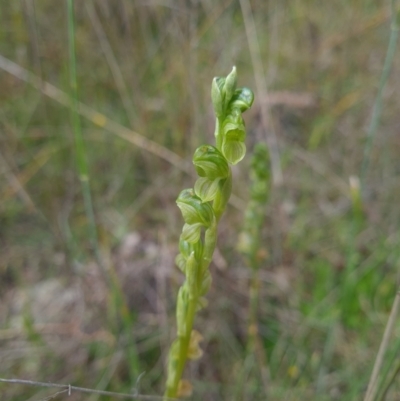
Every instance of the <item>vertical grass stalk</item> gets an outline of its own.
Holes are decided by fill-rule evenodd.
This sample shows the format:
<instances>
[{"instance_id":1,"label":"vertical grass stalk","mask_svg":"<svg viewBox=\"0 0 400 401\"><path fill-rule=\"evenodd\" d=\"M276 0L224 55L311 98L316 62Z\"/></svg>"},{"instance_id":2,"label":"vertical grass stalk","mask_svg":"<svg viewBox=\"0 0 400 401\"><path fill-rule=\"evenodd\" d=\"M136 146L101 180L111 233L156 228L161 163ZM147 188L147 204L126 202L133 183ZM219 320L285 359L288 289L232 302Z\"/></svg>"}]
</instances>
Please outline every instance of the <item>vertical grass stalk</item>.
<instances>
[{"instance_id":1,"label":"vertical grass stalk","mask_svg":"<svg viewBox=\"0 0 400 401\"><path fill-rule=\"evenodd\" d=\"M371 118L367 133L366 140L364 147L364 153L361 170L361 189L364 190L365 180L368 168L373 140L376 134L382 110L382 96L388 80L396 49L399 32L399 14L397 10L397 0L391 0L391 17L390 36L387 50L382 72L379 83L378 92L374 104Z\"/></svg>"},{"instance_id":2,"label":"vertical grass stalk","mask_svg":"<svg viewBox=\"0 0 400 401\"><path fill-rule=\"evenodd\" d=\"M101 258L97 231L92 200L90 187L88 167L86 156L85 146L83 138L81 122L78 110L79 104L76 67L75 32L74 0L67 0L68 10L68 21L69 77L71 105L71 119L73 130L75 144L75 148L79 178L81 184L84 201L85 212L89 225L89 235L95 256L97 262L107 283L110 281Z\"/></svg>"},{"instance_id":3,"label":"vertical grass stalk","mask_svg":"<svg viewBox=\"0 0 400 401\"><path fill-rule=\"evenodd\" d=\"M388 321L386 325L384 333L375 362L371 375L367 390L365 396L364 401L374 401L377 390L377 386L379 375L381 371L384 360L385 355L388 348L391 336L394 330L396 321L400 307L400 289L398 289L393 303Z\"/></svg>"},{"instance_id":4,"label":"vertical grass stalk","mask_svg":"<svg viewBox=\"0 0 400 401\"><path fill-rule=\"evenodd\" d=\"M96 261L102 273L104 279L110 291L112 312L114 316L119 315L121 319L121 323L125 333L127 334L132 332L133 321L129 311L117 277L113 274L109 275L104 265L101 254L91 194L88 165L79 112L79 101L77 79L76 64L75 33L74 0L67 0L68 14L69 65L70 96L71 102L70 109L74 136L76 157L79 177L81 184L84 201L85 213L88 221L89 229L89 236ZM127 358L129 363L130 381L134 383L139 373L139 365L136 346L131 340L127 347Z\"/></svg>"},{"instance_id":5,"label":"vertical grass stalk","mask_svg":"<svg viewBox=\"0 0 400 401\"><path fill-rule=\"evenodd\" d=\"M177 336L169 351L165 398L180 397L191 393L191 385L189 381L181 379L187 359L197 360L202 354L199 344L202 338L201 334L193 328L196 313L208 304L204 297L208 292L212 281L209 267L216 244L218 223L225 209L231 193L232 177L230 165L236 164L245 157L246 149L244 142L246 134L242 113L252 106L254 95L248 88L236 88L237 76L235 67L227 77L215 77L212 84L211 96L216 118L216 147L209 145L202 145L194 152L193 163L199 177L195 183L194 188L183 190L178 197L177 204L181 211L185 222L179 242L179 253L176 259L176 264L187 278L178 293L176 312L177 328Z\"/></svg>"}]
</instances>

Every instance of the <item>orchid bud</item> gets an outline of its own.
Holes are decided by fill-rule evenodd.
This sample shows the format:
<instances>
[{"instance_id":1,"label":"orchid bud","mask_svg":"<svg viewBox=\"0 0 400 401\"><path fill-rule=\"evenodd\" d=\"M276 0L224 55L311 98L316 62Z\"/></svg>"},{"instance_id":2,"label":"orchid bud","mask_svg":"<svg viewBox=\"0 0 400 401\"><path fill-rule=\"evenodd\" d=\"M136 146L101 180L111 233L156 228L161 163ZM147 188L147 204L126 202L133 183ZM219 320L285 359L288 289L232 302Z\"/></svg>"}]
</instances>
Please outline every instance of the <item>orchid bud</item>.
<instances>
[{"instance_id":1,"label":"orchid bud","mask_svg":"<svg viewBox=\"0 0 400 401\"><path fill-rule=\"evenodd\" d=\"M182 230L181 238L186 241L193 244L199 242L201 235L201 231L202 225L201 223L189 224L185 223Z\"/></svg>"},{"instance_id":2,"label":"orchid bud","mask_svg":"<svg viewBox=\"0 0 400 401\"><path fill-rule=\"evenodd\" d=\"M245 88L240 88L235 91L231 100L230 99L229 108L232 109L239 109L242 113L249 109L252 105L254 100L254 96L253 92L249 89L244 87Z\"/></svg>"},{"instance_id":3,"label":"orchid bud","mask_svg":"<svg viewBox=\"0 0 400 401\"><path fill-rule=\"evenodd\" d=\"M209 145L202 145L196 149L193 158L193 163L195 167L197 174L201 177L206 177L212 180L219 178L226 178L229 174L229 167L227 162L225 158L218 149L213 146Z\"/></svg>"},{"instance_id":4,"label":"orchid bud","mask_svg":"<svg viewBox=\"0 0 400 401\"><path fill-rule=\"evenodd\" d=\"M222 152L230 164L235 164L242 160L245 155L246 151L246 147L244 141L246 137L246 133L245 129L244 122L239 109L234 109L226 118L223 123L223 135Z\"/></svg>"},{"instance_id":5,"label":"orchid bud","mask_svg":"<svg viewBox=\"0 0 400 401\"><path fill-rule=\"evenodd\" d=\"M208 202L214 200L217 195L219 187L219 183L220 179L211 180L205 177L204 177L197 179L194 188L194 190L197 196L202 199L203 202Z\"/></svg>"},{"instance_id":6,"label":"orchid bud","mask_svg":"<svg viewBox=\"0 0 400 401\"><path fill-rule=\"evenodd\" d=\"M197 225L207 227L209 227L214 217L214 213L212 208L209 203L203 203L199 197L195 195L193 189L187 189L182 191L178 197L176 202L182 213L186 225Z\"/></svg>"},{"instance_id":7,"label":"orchid bud","mask_svg":"<svg viewBox=\"0 0 400 401\"><path fill-rule=\"evenodd\" d=\"M223 89L225 96L224 100L225 104L225 108L226 110L228 106L236 89L237 81L237 71L235 66L234 66L229 74L226 78L225 84Z\"/></svg>"},{"instance_id":8,"label":"orchid bud","mask_svg":"<svg viewBox=\"0 0 400 401\"><path fill-rule=\"evenodd\" d=\"M219 117L223 116L224 112L224 99L223 88L225 84L225 78L219 77L215 77L212 82L211 93L211 97L214 109L214 111L217 117Z\"/></svg>"},{"instance_id":9,"label":"orchid bud","mask_svg":"<svg viewBox=\"0 0 400 401\"><path fill-rule=\"evenodd\" d=\"M203 145L198 148L194 154L193 161L197 172L200 177L195 183L194 190L197 196L204 202L212 201L216 196L219 189L219 181L222 179L227 177L230 173L230 169L226 159L218 149L210 145Z\"/></svg>"},{"instance_id":10,"label":"orchid bud","mask_svg":"<svg viewBox=\"0 0 400 401\"><path fill-rule=\"evenodd\" d=\"M219 191L217 192L217 196L215 197L213 202L213 206L215 213L218 218L223 212L229 200L231 194L232 188L232 176L230 175L227 179L223 180L220 180L219 185Z\"/></svg>"},{"instance_id":11,"label":"orchid bud","mask_svg":"<svg viewBox=\"0 0 400 401\"><path fill-rule=\"evenodd\" d=\"M226 78L224 77L215 77L212 82L211 95L213 105L216 116L219 118L223 117L235 92L237 83L237 73L235 65L231 71Z\"/></svg>"}]
</instances>

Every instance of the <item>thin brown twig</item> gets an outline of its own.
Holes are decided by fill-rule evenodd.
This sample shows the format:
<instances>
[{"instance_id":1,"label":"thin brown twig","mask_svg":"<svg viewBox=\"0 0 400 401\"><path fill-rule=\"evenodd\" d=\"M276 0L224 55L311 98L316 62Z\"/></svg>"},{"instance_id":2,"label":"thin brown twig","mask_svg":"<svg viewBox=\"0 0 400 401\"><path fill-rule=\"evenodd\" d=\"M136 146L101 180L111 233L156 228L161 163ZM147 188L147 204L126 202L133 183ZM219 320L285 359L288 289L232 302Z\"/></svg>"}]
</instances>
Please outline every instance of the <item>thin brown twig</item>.
<instances>
[{"instance_id":1,"label":"thin brown twig","mask_svg":"<svg viewBox=\"0 0 400 401\"><path fill-rule=\"evenodd\" d=\"M122 393L99 390L81 387L73 386L69 384L64 384L41 382L33 381L29 380L17 379L6 379L0 378L0 382L14 384L18 384L34 386L39 387L60 388L68 391L68 395L71 395L73 391L87 393L102 395L111 396L119 398L131 399L144 400L160 400L165 399L165 397L148 395L144 395L138 394L136 389L134 389L133 394ZM166 398L169 400L177 400L174 398Z\"/></svg>"},{"instance_id":2,"label":"thin brown twig","mask_svg":"<svg viewBox=\"0 0 400 401\"><path fill-rule=\"evenodd\" d=\"M12 179L9 179L12 177L6 176L9 181L9 186L0 192L0 199L4 201L11 197L16 193L19 193L21 197L26 201L29 194L25 191L24 186L48 161L53 153L55 153L58 149L52 146L43 148L33 157L32 162L28 163L24 170L20 172ZM34 211L38 212L37 208L36 208L31 199L32 205L28 204L28 210L30 211L34 210ZM0 164L3 158L3 165L5 161L6 162L3 156L2 157L0 153ZM11 171L9 169L9 174Z\"/></svg>"},{"instance_id":3,"label":"thin brown twig","mask_svg":"<svg viewBox=\"0 0 400 401\"><path fill-rule=\"evenodd\" d=\"M38 211L33 201L29 195L25 190L21 182L18 178L13 172L11 167L10 167L0 151L0 174L4 174L5 177L9 183L9 188L13 193L17 193L27 206L28 211ZM3 203L5 198L2 194L1 198Z\"/></svg>"},{"instance_id":4,"label":"thin brown twig","mask_svg":"<svg viewBox=\"0 0 400 401\"><path fill-rule=\"evenodd\" d=\"M166 161L185 172L189 173L189 164L177 154L157 143L148 139L140 134L117 123L109 119L103 114L80 102L78 103L78 111L81 116L89 120L96 125L133 144L153 154ZM36 75L1 55L0 56L0 68L19 79L31 85L42 93L68 108L72 107L70 98L67 94L48 82L44 82Z\"/></svg>"}]
</instances>

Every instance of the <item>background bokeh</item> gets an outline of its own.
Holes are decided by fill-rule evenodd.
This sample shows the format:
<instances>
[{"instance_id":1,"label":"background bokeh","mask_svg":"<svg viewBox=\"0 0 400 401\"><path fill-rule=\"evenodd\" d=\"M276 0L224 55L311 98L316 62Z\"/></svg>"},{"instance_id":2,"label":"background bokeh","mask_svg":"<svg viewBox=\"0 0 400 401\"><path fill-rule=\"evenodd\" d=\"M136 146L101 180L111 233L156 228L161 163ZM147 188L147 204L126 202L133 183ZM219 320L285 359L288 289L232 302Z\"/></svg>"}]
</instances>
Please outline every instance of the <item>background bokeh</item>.
<instances>
[{"instance_id":1,"label":"background bokeh","mask_svg":"<svg viewBox=\"0 0 400 401\"><path fill-rule=\"evenodd\" d=\"M83 135L102 263L115 284L108 285L96 259L77 168L77 157L69 104L68 22L66 1L0 1L0 377L63 383L125 393L140 385L141 394L160 395L163 391L167 350L175 332L174 311L176 294L183 277L173 263L183 222L174 200L182 189L193 186L194 172L190 161L196 146L213 142L214 119L210 98L211 78L227 74L236 64L240 85L255 89L255 106L245 115L248 132L246 159L234 168L233 201L221 222L218 248L212 267L213 281L208 307L200 313L196 325L204 335L204 357L188 366L185 376L194 384L193 400L359 400L363 397L396 291L400 256L400 161L400 58L396 52L380 104L382 112L377 129L367 138L378 96L388 45L394 49L390 1L335 1L189 0L185 1L91 0L75 2L78 89ZM282 178L275 174L261 240L265 261L260 272L259 329L258 359L244 370L250 272L237 248L249 192L249 167L252 150L256 142L267 142L276 161L279 157ZM0 383L1 400L43 400L56 391ZM397 323L381 373L388 380L399 365L400 327ZM400 399L399 377L385 395L387 401ZM99 396L74 393L67 400L98 400Z\"/></svg>"}]
</instances>

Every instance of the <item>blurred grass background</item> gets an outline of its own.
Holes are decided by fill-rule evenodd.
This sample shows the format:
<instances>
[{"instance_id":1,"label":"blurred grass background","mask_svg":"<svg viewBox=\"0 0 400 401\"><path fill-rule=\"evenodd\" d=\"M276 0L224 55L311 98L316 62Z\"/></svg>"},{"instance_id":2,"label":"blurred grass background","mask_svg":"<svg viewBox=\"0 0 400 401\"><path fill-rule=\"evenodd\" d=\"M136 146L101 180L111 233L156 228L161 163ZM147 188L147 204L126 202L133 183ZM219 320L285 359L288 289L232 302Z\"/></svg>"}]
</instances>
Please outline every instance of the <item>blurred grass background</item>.
<instances>
[{"instance_id":1,"label":"blurred grass background","mask_svg":"<svg viewBox=\"0 0 400 401\"><path fill-rule=\"evenodd\" d=\"M395 55L388 83L383 93L381 120L369 153L361 204L355 207L351 194L362 172L365 141L390 36L390 5L388 1L319 2L315 1L250 1L252 16L243 12L240 1L163 1L91 0L75 3L78 100L91 108L81 120L102 262L114 284L108 286L96 261L76 165L77 159L69 108L62 92L52 92L47 83L69 94L68 22L66 2L23 0L16 2L0 0L0 369L0 376L62 383L121 392L131 392L141 372L140 393L162 395L166 354L175 329L174 312L176 291L182 278L174 263L182 221L174 201L181 189L194 185L190 160L195 148L204 142L213 143L213 117L210 99L210 82L215 75L226 75L234 64L238 67L239 85L254 88L257 95L253 109L246 114L249 156L235 170L234 201L221 223L219 246L212 268L214 280L207 309L201 312L197 325L204 336L204 358L189 365L185 374L194 384L193 400L362 400L396 290L400 253L399 162L400 58ZM259 327L259 360L244 371L250 273L236 248L249 188L248 175L249 159L255 142L269 139L273 133L277 137L283 182L273 187L262 235L263 250L268 256L260 274ZM52 391L0 384L1 400L37 400L52 395ZM400 340L398 323L386 356L382 374L389 377L399 360ZM261 85L251 52L257 38L262 70L268 92ZM400 387L398 378L385 396L387 401L400 399ZM72 393L69 400L100 398ZM250 36L245 24L255 24L256 36ZM22 79L21 67L35 74ZM267 106L267 120L261 116Z\"/></svg>"}]
</instances>

